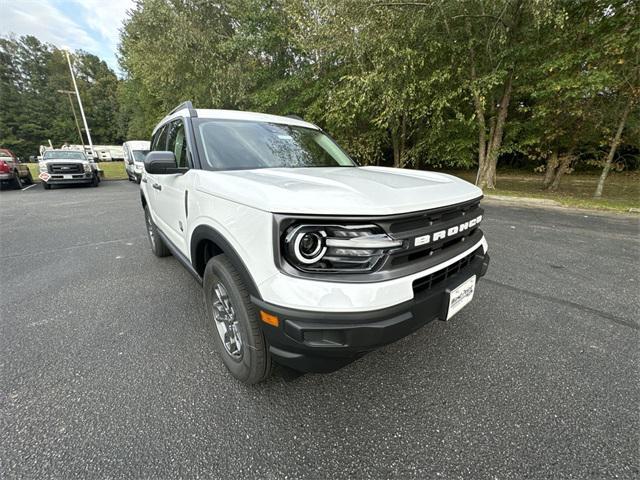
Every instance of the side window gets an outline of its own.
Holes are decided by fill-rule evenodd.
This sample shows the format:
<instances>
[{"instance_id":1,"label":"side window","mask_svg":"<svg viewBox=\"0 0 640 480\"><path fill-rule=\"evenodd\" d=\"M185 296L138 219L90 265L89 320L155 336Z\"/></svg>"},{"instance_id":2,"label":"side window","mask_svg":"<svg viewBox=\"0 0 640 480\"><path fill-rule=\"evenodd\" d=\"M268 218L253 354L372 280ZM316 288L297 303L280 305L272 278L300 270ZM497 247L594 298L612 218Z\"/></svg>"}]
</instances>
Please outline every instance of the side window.
<instances>
[{"instance_id":1,"label":"side window","mask_svg":"<svg viewBox=\"0 0 640 480\"><path fill-rule=\"evenodd\" d=\"M151 146L149 151L166 151L166 143L167 137L168 125L165 125L158 130L153 138Z\"/></svg>"},{"instance_id":2,"label":"side window","mask_svg":"<svg viewBox=\"0 0 640 480\"><path fill-rule=\"evenodd\" d=\"M169 125L168 132L168 141L167 150L172 151L175 155L177 166L180 168L188 167L187 150L187 144L186 142L184 125L181 120L175 120Z\"/></svg>"}]
</instances>

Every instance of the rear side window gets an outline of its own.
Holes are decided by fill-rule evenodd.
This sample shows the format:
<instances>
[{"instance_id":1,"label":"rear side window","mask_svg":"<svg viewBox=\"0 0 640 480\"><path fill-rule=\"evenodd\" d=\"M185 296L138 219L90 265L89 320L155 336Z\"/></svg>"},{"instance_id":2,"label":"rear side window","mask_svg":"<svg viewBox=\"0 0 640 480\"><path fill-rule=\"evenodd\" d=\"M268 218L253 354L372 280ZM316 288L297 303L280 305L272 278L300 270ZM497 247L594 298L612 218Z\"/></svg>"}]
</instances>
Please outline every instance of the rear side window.
<instances>
[{"instance_id":1,"label":"rear side window","mask_svg":"<svg viewBox=\"0 0 640 480\"><path fill-rule=\"evenodd\" d=\"M175 155L177 165L180 169L188 166L187 153L187 148L184 125L181 120L176 120L169 125L168 134L168 141L167 150L173 152Z\"/></svg>"}]
</instances>

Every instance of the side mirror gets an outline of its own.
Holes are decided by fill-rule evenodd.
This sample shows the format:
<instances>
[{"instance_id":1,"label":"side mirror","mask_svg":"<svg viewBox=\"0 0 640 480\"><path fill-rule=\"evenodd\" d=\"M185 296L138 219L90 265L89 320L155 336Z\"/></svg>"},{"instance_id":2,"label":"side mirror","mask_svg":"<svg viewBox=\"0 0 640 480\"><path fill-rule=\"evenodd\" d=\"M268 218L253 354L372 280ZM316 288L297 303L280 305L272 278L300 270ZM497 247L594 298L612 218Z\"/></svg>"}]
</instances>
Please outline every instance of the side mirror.
<instances>
[{"instance_id":1,"label":"side mirror","mask_svg":"<svg viewBox=\"0 0 640 480\"><path fill-rule=\"evenodd\" d=\"M186 169L177 167L176 159L174 153L169 151L154 151L148 153L144 161L144 166L147 173L152 174L171 174L184 172Z\"/></svg>"}]
</instances>

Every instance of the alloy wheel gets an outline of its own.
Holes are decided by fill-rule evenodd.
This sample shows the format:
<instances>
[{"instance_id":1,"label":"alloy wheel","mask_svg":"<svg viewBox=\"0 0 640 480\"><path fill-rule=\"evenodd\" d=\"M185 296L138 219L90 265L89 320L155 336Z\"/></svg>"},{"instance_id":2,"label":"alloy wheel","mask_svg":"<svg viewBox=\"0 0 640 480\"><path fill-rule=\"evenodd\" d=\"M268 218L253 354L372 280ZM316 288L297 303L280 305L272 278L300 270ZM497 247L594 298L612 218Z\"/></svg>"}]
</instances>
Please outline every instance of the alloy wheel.
<instances>
[{"instance_id":1,"label":"alloy wheel","mask_svg":"<svg viewBox=\"0 0 640 480\"><path fill-rule=\"evenodd\" d=\"M238 321L226 289L219 281L215 283L213 295L213 315L218 333L228 354L232 356L235 360L242 357L243 344Z\"/></svg>"}]
</instances>

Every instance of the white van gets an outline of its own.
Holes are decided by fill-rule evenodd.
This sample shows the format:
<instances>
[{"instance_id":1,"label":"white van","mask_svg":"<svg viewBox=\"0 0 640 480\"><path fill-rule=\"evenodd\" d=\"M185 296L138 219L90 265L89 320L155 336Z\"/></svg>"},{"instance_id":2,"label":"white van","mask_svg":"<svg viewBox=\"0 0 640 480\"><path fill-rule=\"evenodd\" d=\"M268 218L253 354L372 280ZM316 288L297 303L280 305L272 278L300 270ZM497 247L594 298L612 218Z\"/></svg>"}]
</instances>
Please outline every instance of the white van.
<instances>
[{"instance_id":1,"label":"white van","mask_svg":"<svg viewBox=\"0 0 640 480\"><path fill-rule=\"evenodd\" d=\"M150 141L128 141L123 144L124 163L126 172L129 180L134 181L139 184L140 183L144 166L144 159L150 148Z\"/></svg>"}]
</instances>

